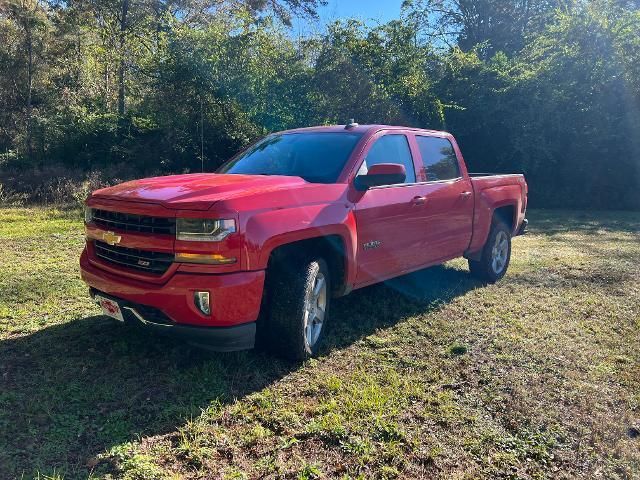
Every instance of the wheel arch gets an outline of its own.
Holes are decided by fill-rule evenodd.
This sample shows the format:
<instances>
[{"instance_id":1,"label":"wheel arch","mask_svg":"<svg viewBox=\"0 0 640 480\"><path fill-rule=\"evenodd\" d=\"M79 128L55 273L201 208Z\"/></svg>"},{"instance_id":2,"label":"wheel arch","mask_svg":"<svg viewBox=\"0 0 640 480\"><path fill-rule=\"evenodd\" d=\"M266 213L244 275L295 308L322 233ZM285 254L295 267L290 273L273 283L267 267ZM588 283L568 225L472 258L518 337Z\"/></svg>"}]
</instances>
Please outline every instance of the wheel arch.
<instances>
[{"instance_id":1,"label":"wheel arch","mask_svg":"<svg viewBox=\"0 0 640 480\"><path fill-rule=\"evenodd\" d=\"M343 236L339 234L319 235L279 244L270 250L266 268L268 273L275 263L281 264L297 259L308 259L316 257L323 258L328 266L331 277L332 296L341 296L349 293L351 283L349 279L350 272L349 267L351 263L348 256L348 246Z\"/></svg>"},{"instance_id":2,"label":"wheel arch","mask_svg":"<svg viewBox=\"0 0 640 480\"><path fill-rule=\"evenodd\" d=\"M482 250L489 236L491 230L491 226L496 218L500 220L507 225L513 236L517 223L517 206L515 202L508 201L500 204L498 204L491 209L488 224L482 235L482 244L473 242L476 246L473 251L469 251L465 252L464 257L471 260L479 260L482 254ZM478 227L474 226L474 230Z\"/></svg>"},{"instance_id":3,"label":"wheel arch","mask_svg":"<svg viewBox=\"0 0 640 480\"><path fill-rule=\"evenodd\" d=\"M491 219L494 221L494 219L498 219L504 223L510 230L513 235L517 222L517 208L515 203L508 203L494 208Z\"/></svg>"}]
</instances>

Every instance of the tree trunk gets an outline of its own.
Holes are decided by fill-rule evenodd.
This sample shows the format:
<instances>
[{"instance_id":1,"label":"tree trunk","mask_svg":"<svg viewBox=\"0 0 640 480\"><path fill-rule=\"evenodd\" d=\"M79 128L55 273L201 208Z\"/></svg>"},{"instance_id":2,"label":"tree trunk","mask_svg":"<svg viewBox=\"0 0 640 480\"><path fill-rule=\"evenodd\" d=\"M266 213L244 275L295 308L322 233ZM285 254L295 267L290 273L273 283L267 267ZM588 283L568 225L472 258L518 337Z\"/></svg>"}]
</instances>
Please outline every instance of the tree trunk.
<instances>
[{"instance_id":1,"label":"tree trunk","mask_svg":"<svg viewBox=\"0 0 640 480\"><path fill-rule=\"evenodd\" d=\"M26 116L26 143L29 160L33 162L32 131L32 100L33 78L33 43L31 19L28 12L24 23L25 33L25 41L27 53L27 72L28 76L27 85Z\"/></svg>"},{"instance_id":2,"label":"tree trunk","mask_svg":"<svg viewBox=\"0 0 640 480\"><path fill-rule=\"evenodd\" d=\"M126 39L127 19L129 4L129 0L122 0L122 6L120 23L119 54L118 81L118 115L123 116L125 112L125 67L125 55Z\"/></svg>"}]
</instances>

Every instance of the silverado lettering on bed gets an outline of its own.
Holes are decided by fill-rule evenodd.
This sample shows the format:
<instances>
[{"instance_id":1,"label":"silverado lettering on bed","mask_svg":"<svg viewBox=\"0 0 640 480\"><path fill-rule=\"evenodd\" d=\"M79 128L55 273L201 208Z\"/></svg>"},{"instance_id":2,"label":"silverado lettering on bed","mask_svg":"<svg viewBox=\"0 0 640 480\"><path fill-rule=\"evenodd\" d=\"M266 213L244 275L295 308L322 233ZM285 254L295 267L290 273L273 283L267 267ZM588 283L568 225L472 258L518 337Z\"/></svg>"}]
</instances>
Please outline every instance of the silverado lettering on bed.
<instances>
[{"instance_id":1,"label":"silverado lettering on bed","mask_svg":"<svg viewBox=\"0 0 640 480\"><path fill-rule=\"evenodd\" d=\"M522 175L470 175L454 137L446 132L379 125L362 126L352 123L346 126L314 127L271 134L232 158L215 173L177 175L136 180L96 191L87 199L85 217L87 243L80 260L82 277L106 315L185 338L192 343L223 351L253 348L257 341L283 356L299 360L317 354L328 319L331 297L462 256L467 257L471 273L491 283L503 277L509 264L512 237L523 232L526 225L527 185Z\"/></svg>"}]
</instances>

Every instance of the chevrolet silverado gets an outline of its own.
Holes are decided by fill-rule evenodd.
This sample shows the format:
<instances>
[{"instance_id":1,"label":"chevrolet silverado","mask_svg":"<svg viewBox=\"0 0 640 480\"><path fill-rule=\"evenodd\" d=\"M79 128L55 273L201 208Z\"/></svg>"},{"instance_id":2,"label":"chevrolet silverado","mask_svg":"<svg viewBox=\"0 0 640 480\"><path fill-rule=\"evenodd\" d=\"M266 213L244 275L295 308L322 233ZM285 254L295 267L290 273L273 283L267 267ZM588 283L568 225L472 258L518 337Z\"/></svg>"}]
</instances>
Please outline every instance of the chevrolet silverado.
<instances>
[{"instance_id":1,"label":"chevrolet silverado","mask_svg":"<svg viewBox=\"0 0 640 480\"><path fill-rule=\"evenodd\" d=\"M165 176L132 181L95 191L85 203L86 246L80 258L81 274L104 313L122 321L173 334L194 344L221 351L248 349L259 343L277 354L297 361L317 354L329 319L331 299L361 288L462 256L467 257L471 274L492 283L504 276L511 256L511 238L526 228L527 185L522 175L470 175L454 137L446 132L410 128L350 123L345 126L313 127L271 134L235 156L214 173Z\"/></svg>"}]
</instances>

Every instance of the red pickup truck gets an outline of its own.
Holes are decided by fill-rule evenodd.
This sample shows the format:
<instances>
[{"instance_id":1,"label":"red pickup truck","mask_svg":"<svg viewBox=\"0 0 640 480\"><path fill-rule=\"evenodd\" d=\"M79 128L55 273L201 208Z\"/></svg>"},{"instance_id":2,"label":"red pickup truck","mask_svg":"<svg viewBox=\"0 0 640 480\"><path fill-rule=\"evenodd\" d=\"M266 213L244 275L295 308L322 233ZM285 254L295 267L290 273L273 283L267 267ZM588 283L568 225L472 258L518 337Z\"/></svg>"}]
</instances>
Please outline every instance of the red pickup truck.
<instances>
[{"instance_id":1,"label":"red pickup truck","mask_svg":"<svg viewBox=\"0 0 640 480\"><path fill-rule=\"evenodd\" d=\"M88 198L85 211L86 245L80 260L82 278L105 313L122 321L138 323L161 332L171 332L195 344L221 351L249 349L258 341L283 357L300 360L317 353L329 316L331 297L462 256L468 259L471 273L491 283L503 277L509 264L512 236L522 233L526 225L527 185L522 175L469 175L455 138L446 132L378 125L361 126L353 123L345 126L313 127L271 134L235 156L215 173L166 176L132 181L96 191Z\"/></svg>"}]
</instances>

